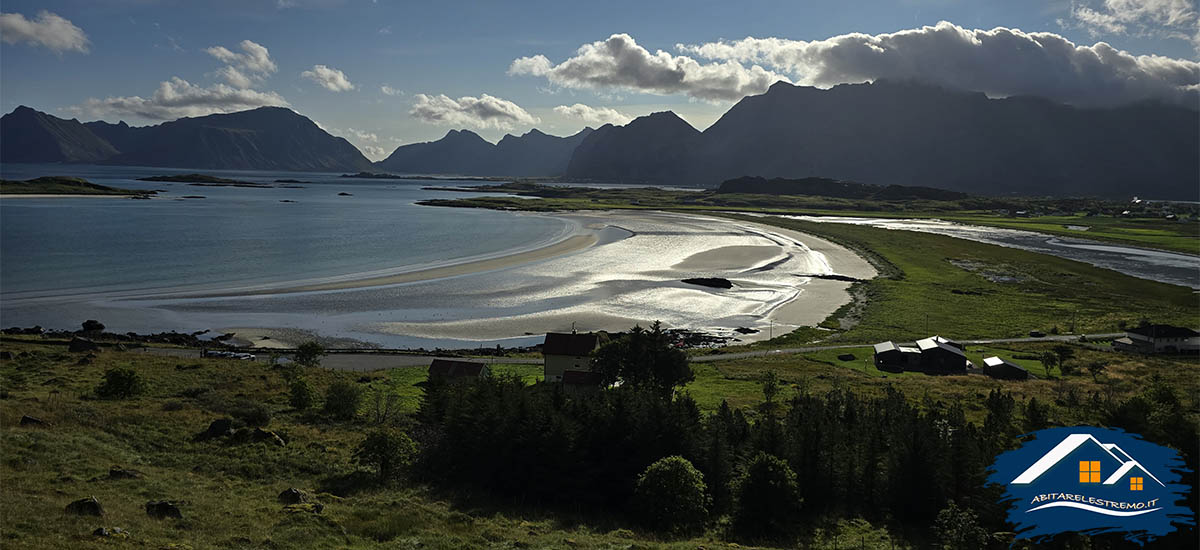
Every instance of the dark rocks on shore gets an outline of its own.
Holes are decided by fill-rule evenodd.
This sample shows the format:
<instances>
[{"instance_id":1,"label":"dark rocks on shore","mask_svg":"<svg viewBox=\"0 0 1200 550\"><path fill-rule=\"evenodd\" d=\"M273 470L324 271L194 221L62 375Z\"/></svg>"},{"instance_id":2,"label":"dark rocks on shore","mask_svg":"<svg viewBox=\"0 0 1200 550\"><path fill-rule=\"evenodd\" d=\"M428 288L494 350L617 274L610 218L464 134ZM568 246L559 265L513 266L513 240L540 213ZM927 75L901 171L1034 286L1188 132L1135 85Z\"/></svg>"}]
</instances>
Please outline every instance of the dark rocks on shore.
<instances>
[{"instance_id":1,"label":"dark rocks on shore","mask_svg":"<svg viewBox=\"0 0 1200 550\"><path fill-rule=\"evenodd\" d=\"M728 289L732 288L733 284L729 280L722 278L689 278L681 280L684 283L713 288Z\"/></svg>"},{"instance_id":2,"label":"dark rocks on shore","mask_svg":"<svg viewBox=\"0 0 1200 550\"><path fill-rule=\"evenodd\" d=\"M83 515L100 517L104 515L103 509L100 503L93 495L86 498L80 499L70 503L65 508L66 513L83 516Z\"/></svg>"},{"instance_id":3,"label":"dark rocks on shore","mask_svg":"<svg viewBox=\"0 0 1200 550\"><path fill-rule=\"evenodd\" d=\"M745 335L750 334L755 334L761 332L757 329L754 329L746 327L739 327L735 329L734 328L734 332Z\"/></svg>"},{"instance_id":4,"label":"dark rocks on shore","mask_svg":"<svg viewBox=\"0 0 1200 550\"><path fill-rule=\"evenodd\" d=\"M91 319L85 320L82 324L82 330L86 333L100 333L106 328L104 324L96 320Z\"/></svg>"},{"instance_id":5,"label":"dark rocks on shore","mask_svg":"<svg viewBox=\"0 0 1200 550\"><path fill-rule=\"evenodd\" d=\"M339 191L338 196L354 196L350 193L346 192L340 192Z\"/></svg>"},{"instance_id":6,"label":"dark rocks on shore","mask_svg":"<svg viewBox=\"0 0 1200 550\"><path fill-rule=\"evenodd\" d=\"M297 201L284 199L285 200L281 200L278 202L285 203L294 203Z\"/></svg>"},{"instance_id":7,"label":"dark rocks on shore","mask_svg":"<svg viewBox=\"0 0 1200 550\"><path fill-rule=\"evenodd\" d=\"M168 501L150 501L145 504L145 509L148 516L155 519L168 519L166 518L182 519L182 514L180 509L174 504Z\"/></svg>"},{"instance_id":8,"label":"dark rocks on shore","mask_svg":"<svg viewBox=\"0 0 1200 550\"><path fill-rule=\"evenodd\" d=\"M859 282L864 281L861 279L844 275L832 274L801 274L797 277L807 277L826 280L830 280L848 282Z\"/></svg>"},{"instance_id":9,"label":"dark rocks on shore","mask_svg":"<svg viewBox=\"0 0 1200 550\"><path fill-rule=\"evenodd\" d=\"M68 351L73 353L99 351L100 347L97 343L87 338L76 336L70 342L68 346Z\"/></svg>"}]
</instances>

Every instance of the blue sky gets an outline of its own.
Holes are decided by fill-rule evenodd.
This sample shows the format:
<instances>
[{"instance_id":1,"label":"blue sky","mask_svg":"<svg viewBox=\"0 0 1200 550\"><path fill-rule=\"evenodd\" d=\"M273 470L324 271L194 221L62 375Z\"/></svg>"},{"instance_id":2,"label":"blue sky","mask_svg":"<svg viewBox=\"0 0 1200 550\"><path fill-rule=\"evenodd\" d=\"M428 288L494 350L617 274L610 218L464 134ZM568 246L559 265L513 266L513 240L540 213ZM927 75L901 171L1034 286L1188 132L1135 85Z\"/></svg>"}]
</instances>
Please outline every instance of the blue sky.
<instances>
[{"instance_id":1,"label":"blue sky","mask_svg":"<svg viewBox=\"0 0 1200 550\"><path fill-rule=\"evenodd\" d=\"M1131 7L1129 0L1055 1L856 0L799 2L397 2L386 0L209 1L97 0L37 1L5 0L0 35L0 105L5 113L22 104L60 116L149 124L178 115L231 110L230 95L243 102L284 103L377 157L400 144L437 139L450 128L469 127L491 140L534 127L558 135L671 108L700 129L709 125L743 94L762 92L763 82L778 78L825 87L839 82L912 75L1001 95L1041 92L1066 102L1099 104L1144 98L1191 102L1195 96L1198 20L1191 0L1153 0ZM1003 35L983 45L957 31L998 27L1051 33L1082 47L1104 41L1137 62L1133 76L1121 62L1083 70L1077 85L1061 86L1063 67L1079 67L1077 59L1023 61L1022 37ZM861 39L876 44L866 51L846 34L881 35L936 25L943 20L955 26L902 38ZM182 108L154 95L175 76L194 88L174 82L174 92L197 95ZM246 40L269 51L269 60L244 58ZM806 44L842 36L839 50ZM784 43L729 43L747 37L784 39ZM584 56L580 46L603 41L604 46ZM1150 54L1167 58L1169 67L1147 61ZM535 60L520 70L512 64L520 57ZM628 54L614 60L602 56L617 49ZM1010 76L996 76L1002 67L1019 67ZM43 10L67 22L40 18ZM972 71L953 65L971 59ZM226 66L242 77L226 78Z\"/></svg>"}]
</instances>

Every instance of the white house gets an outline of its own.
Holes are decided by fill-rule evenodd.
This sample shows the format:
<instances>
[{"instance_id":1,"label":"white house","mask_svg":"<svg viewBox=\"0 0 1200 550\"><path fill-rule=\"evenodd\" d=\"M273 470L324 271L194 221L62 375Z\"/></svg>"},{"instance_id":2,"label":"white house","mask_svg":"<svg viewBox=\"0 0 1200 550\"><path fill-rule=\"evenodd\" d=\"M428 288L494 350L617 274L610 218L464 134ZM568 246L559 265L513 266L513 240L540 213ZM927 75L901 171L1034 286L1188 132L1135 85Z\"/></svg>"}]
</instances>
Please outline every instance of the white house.
<instances>
[{"instance_id":1,"label":"white house","mask_svg":"<svg viewBox=\"0 0 1200 550\"><path fill-rule=\"evenodd\" d=\"M542 349L544 357L544 380L548 382L562 382L564 371L591 372L591 353L607 341L607 335L603 333L547 333Z\"/></svg>"}]
</instances>

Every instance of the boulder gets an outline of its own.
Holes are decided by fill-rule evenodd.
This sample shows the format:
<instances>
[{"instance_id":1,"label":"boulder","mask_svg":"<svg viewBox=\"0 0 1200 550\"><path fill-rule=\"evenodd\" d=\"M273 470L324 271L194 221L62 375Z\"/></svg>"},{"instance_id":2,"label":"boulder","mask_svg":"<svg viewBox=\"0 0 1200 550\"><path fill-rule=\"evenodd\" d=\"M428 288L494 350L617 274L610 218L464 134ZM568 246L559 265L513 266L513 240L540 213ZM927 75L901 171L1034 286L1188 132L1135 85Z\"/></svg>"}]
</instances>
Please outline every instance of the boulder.
<instances>
[{"instance_id":1,"label":"boulder","mask_svg":"<svg viewBox=\"0 0 1200 550\"><path fill-rule=\"evenodd\" d=\"M232 425L232 419L218 419L211 422L207 429L196 436L195 440L207 440L217 438L228 437L234 435L234 431Z\"/></svg>"},{"instance_id":2,"label":"boulder","mask_svg":"<svg viewBox=\"0 0 1200 550\"><path fill-rule=\"evenodd\" d=\"M93 333L97 333L102 332L106 328L104 324L96 320L89 319L82 323L82 328L84 332Z\"/></svg>"},{"instance_id":3,"label":"boulder","mask_svg":"<svg viewBox=\"0 0 1200 550\"><path fill-rule=\"evenodd\" d=\"M732 282L724 278L706 277L704 278L695 278L683 279L682 282L684 283L713 288L728 289L732 288L733 286Z\"/></svg>"},{"instance_id":4,"label":"boulder","mask_svg":"<svg viewBox=\"0 0 1200 550\"><path fill-rule=\"evenodd\" d=\"M99 345L87 338L79 337L75 337L69 342L68 350L75 353L97 351L100 349Z\"/></svg>"},{"instance_id":5,"label":"boulder","mask_svg":"<svg viewBox=\"0 0 1200 550\"><path fill-rule=\"evenodd\" d=\"M38 418L27 415L24 415L20 418L19 425L24 426L40 425L44 425L46 423L44 421Z\"/></svg>"},{"instance_id":6,"label":"boulder","mask_svg":"<svg viewBox=\"0 0 1200 550\"><path fill-rule=\"evenodd\" d=\"M286 442L274 432L265 430L256 427L250 435L250 441L257 443L263 442L282 447L286 445Z\"/></svg>"},{"instance_id":7,"label":"boulder","mask_svg":"<svg viewBox=\"0 0 1200 550\"><path fill-rule=\"evenodd\" d=\"M280 503L285 505L298 504L308 501L307 495L298 489L294 488L288 488L279 494L277 498Z\"/></svg>"},{"instance_id":8,"label":"boulder","mask_svg":"<svg viewBox=\"0 0 1200 550\"><path fill-rule=\"evenodd\" d=\"M92 534L98 537L129 538L128 531L118 527L109 528L103 527L98 527Z\"/></svg>"},{"instance_id":9,"label":"boulder","mask_svg":"<svg viewBox=\"0 0 1200 550\"><path fill-rule=\"evenodd\" d=\"M104 512L102 506L94 496L90 496L70 503L66 506L65 511L70 514L79 515L98 516L103 516Z\"/></svg>"},{"instance_id":10,"label":"boulder","mask_svg":"<svg viewBox=\"0 0 1200 550\"><path fill-rule=\"evenodd\" d=\"M182 514L179 508L174 504L168 501L151 501L146 503L145 509L148 516L157 519L168 519L166 518L182 519Z\"/></svg>"},{"instance_id":11,"label":"boulder","mask_svg":"<svg viewBox=\"0 0 1200 550\"><path fill-rule=\"evenodd\" d=\"M108 479L113 480L136 479L140 479L144 476L140 471L122 468L119 466L114 466L110 468L108 475Z\"/></svg>"}]
</instances>

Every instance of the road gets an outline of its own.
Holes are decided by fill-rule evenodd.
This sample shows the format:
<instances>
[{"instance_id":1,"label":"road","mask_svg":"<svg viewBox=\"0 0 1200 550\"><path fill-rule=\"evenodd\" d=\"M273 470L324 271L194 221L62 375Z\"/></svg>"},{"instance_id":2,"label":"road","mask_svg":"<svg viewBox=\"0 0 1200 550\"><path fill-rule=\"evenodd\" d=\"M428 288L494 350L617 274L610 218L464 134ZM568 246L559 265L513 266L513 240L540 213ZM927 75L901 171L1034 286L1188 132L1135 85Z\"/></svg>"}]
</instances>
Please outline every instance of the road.
<instances>
[{"instance_id":1,"label":"road","mask_svg":"<svg viewBox=\"0 0 1200 550\"><path fill-rule=\"evenodd\" d=\"M321 367L339 370L363 372L385 369L421 367L426 369L437 355L418 355L394 353L383 351L341 351L328 354L322 358ZM822 351L865 347L864 343L836 345L784 348L709 355L692 357L690 361L699 363L725 361L767 356L809 353ZM960 340L962 344L971 345L1057 341L1077 341L1080 335L1049 335L1041 338L1030 337L966 340ZM470 358L441 356L457 360L488 364L495 363L539 365L543 363L542 358ZM198 358L202 355L199 349L158 348L141 348L142 353L183 358ZM1090 340L1122 337L1125 333L1084 334ZM265 363L268 359L267 351L257 354L257 361Z\"/></svg>"}]
</instances>

